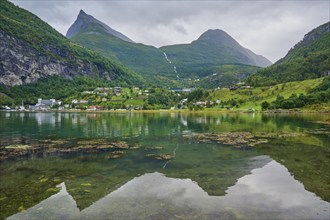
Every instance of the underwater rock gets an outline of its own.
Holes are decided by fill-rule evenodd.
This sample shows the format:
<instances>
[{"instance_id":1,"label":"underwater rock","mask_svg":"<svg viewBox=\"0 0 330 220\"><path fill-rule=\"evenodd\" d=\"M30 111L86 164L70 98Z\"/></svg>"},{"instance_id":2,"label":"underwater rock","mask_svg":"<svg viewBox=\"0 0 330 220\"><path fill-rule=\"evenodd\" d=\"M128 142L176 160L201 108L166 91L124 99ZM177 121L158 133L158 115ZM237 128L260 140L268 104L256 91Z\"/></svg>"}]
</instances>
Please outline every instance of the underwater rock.
<instances>
[{"instance_id":1,"label":"underwater rock","mask_svg":"<svg viewBox=\"0 0 330 220\"><path fill-rule=\"evenodd\" d=\"M248 144L253 142L254 143L256 142L255 137L249 132L222 132L224 133L214 134L207 134L209 133L201 134L193 134L193 138L200 142L207 143L216 143L228 145L248 145Z\"/></svg>"},{"instance_id":2,"label":"underwater rock","mask_svg":"<svg viewBox=\"0 0 330 220\"><path fill-rule=\"evenodd\" d=\"M257 145L261 144L265 144L269 142L267 139L260 139L254 140L256 139L251 139L251 142L246 145L250 147L255 147Z\"/></svg>"},{"instance_id":3,"label":"underwater rock","mask_svg":"<svg viewBox=\"0 0 330 220\"><path fill-rule=\"evenodd\" d=\"M316 129L308 131L309 134L329 134L330 136L330 131L329 130L324 128L319 128L321 129Z\"/></svg>"},{"instance_id":4,"label":"underwater rock","mask_svg":"<svg viewBox=\"0 0 330 220\"><path fill-rule=\"evenodd\" d=\"M47 140L47 145L42 144L33 146L29 145L16 145L0 146L0 160L13 159L34 155L39 155L43 157L56 154L60 154L83 153L93 153L104 152L108 151L112 149L128 149L129 147L128 143L121 141L103 144L90 144L93 143L102 143L98 140L94 141L83 142L79 141L80 145L72 147L67 147L66 145L62 146L58 146L54 147L51 143L51 141ZM66 142L59 141L57 144L62 143L66 144ZM112 157L118 157L119 153L118 155Z\"/></svg>"},{"instance_id":5,"label":"underwater rock","mask_svg":"<svg viewBox=\"0 0 330 220\"><path fill-rule=\"evenodd\" d=\"M22 157L26 156L30 154L35 154L40 152L42 150L37 148L36 147L24 145L19 145L21 147L13 147L18 145L8 145L10 146L0 147L0 161L5 159Z\"/></svg>"},{"instance_id":6,"label":"underwater rock","mask_svg":"<svg viewBox=\"0 0 330 220\"><path fill-rule=\"evenodd\" d=\"M255 137L260 138L280 138L295 137L304 136L304 134L302 133L289 132L273 133L262 132L258 132L254 134Z\"/></svg>"},{"instance_id":7,"label":"underwater rock","mask_svg":"<svg viewBox=\"0 0 330 220\"><path fill-rule=\"evenodd\" d=\"M55 183L61 183L62 182L60 178L55 177L55 179L54 177L52 181Z\"/></svg>"},{"instance_id":8,"label":"underwater rock","mask_svg":"<svg viewBox=\"0 0 330 220\"><path fill-rule=\"evenodd\" d=\"M54 193L56 193L60 191L59 188L49 188L45 191L47 192Z\"/></svg>"},{"instance_id":9,"label":"underwater rock","mask_svg":"<svg viewBox=\"0 0 330 220\"><path fill-rule=\"evenodd\" d=\"M39 180L39 183L47 182L48 180L48 178L43 178Z\"/></svg>"},{"instance_id":10,"label":"underwater rock","mask_svg":"<svg viewBox=\"0 0 330 220\"><path fill-rule=\"evenodd\" d=\"M263 143L268 143L268 139L259 139L251 133L249 132L222 132L224 133L214 134L209 134L207 133L203 134L197 133L199 134L193 134L192 138L198 141L198 142L207 143L216 143L235 146L239 148L243 148L246 146L252 147Z\"/></svg>"},{"instance_id":11,"label":"underwater rock","mask_svg":"<svg viewBox=\"0 0 330 220\"><path fill-rule=\"evenodd\" d=\"M265 144L269 142L269 139L279 138L298 137L305 135L302 133L284 133L286 132L279 133L275 133L259 132L255 133L247 132L224 132L220 133L196 133L188 136L186 135L182 137L196 140L197 142L208 143L215 143L228 145L235 146L238 148L243 148L247 146L250 147L254 147L261 144Z\"/></svg>"},{"instance_id":12,"label":"underwater rock","mask_svg":"<svg viewBox=\"0 0 330 220\"><path fill-rule=\"evenodd\" d=\"M25 211L25 208L22 206L21 206L17 209L20 213L21 212Z\"/></svg>"},{"instance_id":13,"label":"underwater rock","mask_svg":"<svg viewBox=\"0 0 330 220\"><path fill-rule=\"evenodd\" d=\"M327 119L323 121L315 121L315 123L327 125L330 125L330 119Z\"/></svg>"},{"instance_id":14,"label":"underwater rock","mask_svg":"<svg viewBox=\"0 0 330 220\"><path fill-rule=\"evenodd\" d=\"M164 147L146 147L145 150L160 150L164 149Z\"/></svg>"},{"instance_id":15,"label":"underwater rock","mask_svg":"<svg viewBox=\"0 0 330 220\"><path fill-rule=\"evenodd\" d=\"M134 144L134 145L129 148L132 149L138 149L142 147L138 144Z\"/></svg>"},{"instance_id":16,"label":"underwater rock","mask_svg":"<svg viewBox=\"0 0 330 220\"><path fill-rule=\"evenodd\" d=\"M114 148L127 149L129 148L129 145L126 143L128 142L121 141L117 142L111 143L112 146L114 146Z\"/></svg>"},{"instance_id":17,"label":"underwater rock","mask_svg":"<svg viewBox=\"0 0 330 220\"><path fill-rule=\"evenodd\" d=\"M168 154L146 154L148 155L144 155L149 158L153 158L159 160L170 160L174 158L174 155Z\"/></svg>"},{"instance_id":18,"label":"underwater rock","mask_svg":"<svg viewBox=\"0 0 330 220\"><path fill-rule=\"evenodd\" d=\"M107 144L107 141L103 139L96 139L92 140L83 140L77 141L77 145L94 145Z\"/></svg>"},{"instance_id":19,"label":"underwater rock","mask_svg":"<svg viewBox=\"0 0 330 220\"><path fill-rule=\"evenodd\" d=\"M121 149L128 149L129 147L129 146L126 142L120 141L119 142L115 142L106 144L98 145L81 145L77 147L67 148L54 148L53 147L52 152L66 153L75 152L82 152L89 153L106 151L107 150L116 148Z\"/></svg>"},{"instance_id":20,"label":"underwater rock","mask_svg":"<svg viewBox=\"0 0 330 220\"><path fill-rule=\"evenodd\" d=\"M58 146L67 144L68 142L67 140L61 139L55 140L47 139L45 140L41 140L40 139L39 144L51 146Z\"/></svg>"},{"instance_id":21,"label":"underwater rock","mask_svg":"<svg viewBox=\"0 0 330 220\"><path fill-rule=\"evenodd\" d=\"M10 145L5 147L5 149L25 149L32 148L32 146L28 145L22 145L18 144L16 145Z\"/></svg>"},{"instance_id":22,"label":"underwater rock","mask_svg":"<svg viewBox=\"0 0 330 220\"><path fill-rule=\"evenodd\" d=\"M116 151L112 152L108 155L105 157L108 159L116 159L122 157L122 155L125 153L122 151Z\"/></svg>"},{"instance_id":23,"label":"underwater rock","mask_svg":"<svg viewBox=\"0 0 330 220\"><path fill-rule=\"evenodd\" d=\"M99 149L116 148L126 149L130 147L129 146L127 143L127 142L122 141L114 142L109 143L109 142L103 139L98 139L94 140L82 140L77 142L77 145L82 146L83 149L85 145L86 146L89 146L85 148L94 148L95 147Z\"/></svg>"}]
</instances>

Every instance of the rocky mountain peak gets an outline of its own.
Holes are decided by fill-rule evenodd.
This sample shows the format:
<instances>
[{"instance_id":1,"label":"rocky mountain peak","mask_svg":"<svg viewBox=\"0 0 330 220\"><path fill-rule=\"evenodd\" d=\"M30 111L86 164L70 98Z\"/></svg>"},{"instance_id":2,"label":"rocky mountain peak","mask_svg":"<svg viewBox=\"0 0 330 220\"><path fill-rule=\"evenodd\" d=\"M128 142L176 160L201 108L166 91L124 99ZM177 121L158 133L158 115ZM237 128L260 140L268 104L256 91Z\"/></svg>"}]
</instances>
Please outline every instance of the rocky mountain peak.
<instances>
[{"instance_id":1,"label":"rocky mountain peak","mask_svg":"<svg viewBox=\"0 0 330 220\"><path fill-rule=\"evenodd\" d=\"M229 35L224 31L219 29L209 29L200 36L197 40L197 41L201 41L211 43L215 43L220 44L218 43L229 45L237 45L238 43Z\"/></svg>"},{"instance_id":2,"label":"rocky mountain peak","mask_svg":"<svg viewBox=\"0 0 330 220\"><path fill-rule=\"evenodd\" d=\"M220 37L224 35L229 35L226 32L220 29L210 29L208 30L201 35L201 37Z\"/></svg>"},{"instance_id":3,"label":"rocky mountain peak","mask_svg":"<svg viewBox=\"0 0 330 220\"><path fill-rule=\"evenodd\" d=\"M89 15L82 10L80 10L80 11L75 22L71 25L67 32L66 37L71 38L72 38L81 33L87 32L92 33L105 33L116 37L122 40L129 42L133 42L131 39L119 32L113 29L107 25L93 17L93 16Z\"/></svg>"},{"instance_id":4,"label":"rocky mountain peak","mask_svg":"<svg viewBox=\"0 0 330 220\"><path fill-rule=\"evenodd\" d=\"M78 17L85 16L87 16L87 14L81 9L78 15Z\"/></svg>"}]
</instances>

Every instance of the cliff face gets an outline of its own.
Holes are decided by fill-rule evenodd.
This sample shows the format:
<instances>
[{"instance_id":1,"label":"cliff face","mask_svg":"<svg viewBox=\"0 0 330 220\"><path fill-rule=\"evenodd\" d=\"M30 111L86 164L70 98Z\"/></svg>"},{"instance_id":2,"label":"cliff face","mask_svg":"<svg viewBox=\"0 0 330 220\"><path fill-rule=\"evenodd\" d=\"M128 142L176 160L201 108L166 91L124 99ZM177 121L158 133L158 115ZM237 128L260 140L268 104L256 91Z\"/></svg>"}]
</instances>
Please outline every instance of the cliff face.
<instances>
[{"instance_id":1,"label":"cliff face","mask_svg":"<svg viewBox=\"0 0 330 220\"><path fill-rule=\"evenodd\" d=\"M4 31L0 30L0 84L11 86L24 84L34 82L41 78L53 75L58 75L67 78L72 78L76 76L83 75L96 76L95 73L98 73L108 80L112 80L108 72L99 69L93 64L79 60L72 56L68 51L49 47L47 51L53 55L46 54L35 49L26 43L7 34ZM71 63L63 61L64 60L72 61ZM58 59L54 58L58 55Z\"/></svg>"},{"instance_id":2,"label":"cliff face","mask_svg":"<svg viewBox=\"0 0 330 220\"><path fill-rule=\"evenodd\" d=\"M16 6L12 2L0 0L0 84L11 86L31 83L36 81L41 78L45 78L52 75L55 75L67 78L72 78L81 75L94 78L100 78L103 80L112 80L116 82L129 85L141 83L141 76L126 68L121 64L110 59L106 58L95 52L89 50L72 42L54 29L48 24L33 14Z\"/></svg>"}]
</instances>

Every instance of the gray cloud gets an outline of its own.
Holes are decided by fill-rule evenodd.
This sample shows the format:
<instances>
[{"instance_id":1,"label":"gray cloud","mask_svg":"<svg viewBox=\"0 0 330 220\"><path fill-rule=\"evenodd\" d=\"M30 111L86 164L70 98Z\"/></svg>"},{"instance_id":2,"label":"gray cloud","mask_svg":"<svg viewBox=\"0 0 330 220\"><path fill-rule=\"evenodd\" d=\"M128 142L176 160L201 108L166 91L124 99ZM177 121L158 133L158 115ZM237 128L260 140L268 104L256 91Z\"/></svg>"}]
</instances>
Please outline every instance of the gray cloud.
<instances>
[{"instance_id":1,"label":"gray cloud","mask_svg":"<svg viewBox=\"0 0 330 220\"><path fill-rule=\"evenodd\" d=\"M73 23L81 9L126 35L135 41L149 45L160 46L172 44L189 43L197 38L208 29L222 29L235 38L240 44L256 53L266 56L270 60L275 61L283 57L292 46L303 38L305 33L322 24L329 21L329 4L328 0L267 1L245 1L241 0L233 1L151 1L68 1L45 1L35 0L23 1L13 0L15 4L32 12L51 25L64 35L69 27Z\"/></svg>"}]
</instances>

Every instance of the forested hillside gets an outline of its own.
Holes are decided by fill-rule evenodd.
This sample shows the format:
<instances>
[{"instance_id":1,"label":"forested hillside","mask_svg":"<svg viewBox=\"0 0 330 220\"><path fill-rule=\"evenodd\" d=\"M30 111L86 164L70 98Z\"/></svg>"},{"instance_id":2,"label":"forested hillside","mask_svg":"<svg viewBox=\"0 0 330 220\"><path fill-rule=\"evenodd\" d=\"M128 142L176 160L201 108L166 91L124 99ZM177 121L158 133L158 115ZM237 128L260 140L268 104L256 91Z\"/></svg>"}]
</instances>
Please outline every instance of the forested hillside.
<instances>
[{"instance_id":1,"label":"forested hillside","mask_svg":"<svg viewBox=\"0 0 330 220\"><path fill-rule=\"evenodd\" d=\"M81 10L75 22L69 29L67 33L67 37L76 42L92 50L100 52L104 56L118 61L132 69L142 74L149 83L160 84L164 85L169 84L166 79L157 77L167 77L175 79L175 73L172 65L168 63L162 51L155 47L133 42L127 37L122 35L117 35L118 32L114 30L100 21L82 11ZM71 33L74 28L74 34Z\"/></svg>"},{"instance_id":2,"label":"forested hillside","mask_svg":"<svg viewBox=\"0 0 330 220\"><path fill-rule=\"evenodd\" d=\"M200 38L190 44L180 45L174 45L158 48L128 41L126 35L124 39L115 32L113 34L113 29L103 23L90 15L89 16L81 10L75 22L68 30L67 37L80 44L86 47L99 52L105 56L119 61L141 74L149 84L153 84L165 86L191 86L202 87L213 88L235 83L239 80L246 77L255 72L256 68L251 69L251 66L267 66L272 63L265 58L243 47L225 32L220 30L210 30L202 34ZM212 77L215 72L218 75L212 84L206 84L204 77ZM232 67L228 69L228 64Z\"/></svg>"},{"instance_id":3,"label":"forested hillside","mask_svg":"<svg viewBox=\"0 0 330 220\"><path fill-rule=\"evenodd\" d=\"M259 71L247 79L247 83L254 86L276 85L275 84L293 81L298 81L320 77L330 74L330 24L329 22L322 25L306 34L304 38L291 49L286 56L273 65Z\"/></svg>"},{"instance_id":4,"label":"forested hillside","mask_svg":"<svg viewBox=\"0 0 330 220\"><path fill-rule=\"evenodd\" d=\"M187 77L193 74L200 76L205 69L226 64L239 64L263 67L270 65L272 63L262 56L254 54L253 52L243 47L234 39L224 31L218 29L216 30L209 30L204 33L196 40L190 44L172 45L159 48L166 53L169 60L176 66L177 70L183 77Z\"/></svg>"}]
</instances>

